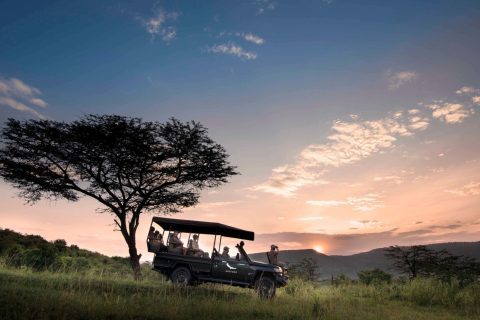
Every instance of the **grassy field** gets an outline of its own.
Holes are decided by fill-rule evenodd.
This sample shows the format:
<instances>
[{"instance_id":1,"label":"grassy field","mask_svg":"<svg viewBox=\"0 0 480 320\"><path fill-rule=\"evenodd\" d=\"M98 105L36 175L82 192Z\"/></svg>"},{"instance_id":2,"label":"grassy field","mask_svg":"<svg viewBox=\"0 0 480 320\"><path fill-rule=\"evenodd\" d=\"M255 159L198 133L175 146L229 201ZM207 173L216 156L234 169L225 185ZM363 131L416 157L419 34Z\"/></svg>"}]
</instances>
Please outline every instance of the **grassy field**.
<instances>
[{"instance_id":1,"label":"grassy field","mask_svg":"<svg viewBox=\"0 0 480 320\"><path fill-rule=\"evenodd\" d=\"M145 280L136 283L128 277L121 277L68 273L34 272L26 270L1 267L0 272L0 319L480 319L480 285L476 285L462 289L455 285L442 284L432 280L422 280L400 284L385 285L374 287L357 284L337 286L319 285L301 281L294 281L288 286L277 291L277 297L270 301L261 301L252 290L216 285L202 285L194 287L176 288L152 271L147 271Z\"/></svg>"}]
</instances>

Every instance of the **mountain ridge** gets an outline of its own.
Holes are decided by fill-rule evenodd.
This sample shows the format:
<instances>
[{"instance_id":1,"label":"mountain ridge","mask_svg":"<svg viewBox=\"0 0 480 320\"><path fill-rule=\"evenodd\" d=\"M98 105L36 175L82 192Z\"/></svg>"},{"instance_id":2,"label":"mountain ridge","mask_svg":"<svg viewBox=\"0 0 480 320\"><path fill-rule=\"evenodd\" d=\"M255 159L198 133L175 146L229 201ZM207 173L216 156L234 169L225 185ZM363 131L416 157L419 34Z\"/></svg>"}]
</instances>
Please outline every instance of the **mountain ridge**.
<instances>
[{"instance_id":1,"label":"mountain ridge","mask_svg":"<svg viewBox=\"0 0 480 320\"><path fill-rule=\"evenodd\" d=\"M279 254L279 261L289 264L295 264L299 262L304 258L311 258L318 264L319 279L326 279L343 273L352 278L356 278L358 272L367 269L378 268L398 276L398 272L393 268L391 260L384 255L384 251L389 247L383 247L350 255L329 255L317 252L312 249L286 250L281 250ZM452 254L471 257L480 260L480 241L476 242L450 242L431 244L425 245L431 249L437 251L445 249ZM256 253L248 255L254 260L267 262L267 257L265 252L261 253ZM400 246L404 248L409 246Z\"/></svg>"}]
</instances>

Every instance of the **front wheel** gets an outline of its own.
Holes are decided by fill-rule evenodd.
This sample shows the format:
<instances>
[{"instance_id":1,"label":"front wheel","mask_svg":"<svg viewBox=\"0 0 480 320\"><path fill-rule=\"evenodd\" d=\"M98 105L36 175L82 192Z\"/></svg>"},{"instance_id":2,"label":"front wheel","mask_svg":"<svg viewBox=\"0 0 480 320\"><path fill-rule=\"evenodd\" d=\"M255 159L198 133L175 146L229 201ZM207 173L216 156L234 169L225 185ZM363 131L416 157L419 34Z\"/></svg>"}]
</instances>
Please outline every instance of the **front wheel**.
<instances>
[{"instance_id":1,"label":"front wheel","mask_svg":"<svg viewBox=\"0 0 480 320\"><path fill-rule=\"evenodd\" d=\"M189 269L185 267L178 267L172 272L171 276L171 280L174 285L184 286L188 285L191 281L192 278L191 273Z\"/></svg>"},{"instance_id":2,"label":"front wheel","mask_svg":"<svg viewBox=\"0 0 480 320\"><path fill-rule=\"evenodd\" d=\"M260 298L265 299L270 299L274 297L275 296L276 286L274 279L269 276L261 276L256 282L255 288Z\"/></svg>"}]
</instances>

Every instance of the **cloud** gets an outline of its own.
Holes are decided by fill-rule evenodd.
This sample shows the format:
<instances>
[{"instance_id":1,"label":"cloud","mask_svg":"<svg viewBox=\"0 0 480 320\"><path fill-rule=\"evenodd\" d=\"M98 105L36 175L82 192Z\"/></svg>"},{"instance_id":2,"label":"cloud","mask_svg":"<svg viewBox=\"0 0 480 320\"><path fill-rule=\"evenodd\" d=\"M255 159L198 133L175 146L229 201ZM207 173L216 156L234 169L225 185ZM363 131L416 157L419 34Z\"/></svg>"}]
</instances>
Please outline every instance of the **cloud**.
<instances>
[{"instance_id":1,"label":"cloud","mask_svg":"<svg viewBox=\"0 0 480 320\"><path fill-rule=\"evenodd\" d=\"M0 78L0 105L6 106L19 111L31 114L44 120L45 116L44 116L28 105L28 104L32 104L38 107L45 108L49 105L45 101L38 97L42 92L38 89L29 85L20 80L15 78L5 79Z\"/></svg>"},{"instance_id":2,"label":"cloud","mask_svg":"<svg viewBox=\"0 0 480 320\"><path fill-rule=\"evenodd\" d=\"M264 39L257 35L251 34L253 33L237 32L233 32L223 31L218 34L217 38L220 38L225 37L229 38L234 36L239 37L248 42L254 43L254 44L258 45L262 45L265 43L265 39Z\"/></svg>"},{"instance_id":3,"label":"cloud","mask_svg":"<svg viewBox=\"0 0 480 320\"><path fill-rule=\"evenodd\" d=\"M480 182L471 182L459 188L453 189L447 189L443 191L451 194L462 197L480 195Z\"/></svg>"},{"instance_id":4,"label":"cloud","mask_svg":"<svg viewBox=\"0 0 480 320\"><path fill-rule=\"evenodd\" d=\"M369 193L364 195L348 197L344 200L310 200L306 201L307 204L315 206L326 207L330 207L347 205L352 207L354 210L362 212L368 212L384 206L380 200L380 195L375 193Z\"/></svg>"},{"instance_id":5,"label":"cloud","mask_svg":"<svg viewBox=\"0 0 480 320\"><path fill-rule=\"evenodd\" d=\"M37 106L42 108L46 108L48 104L43 100L39 98L33 98L29 101L33 104Z\"/></svg>"},{"instance_id":6,"label":"cloud","mask_svg":"<svg viewBox=\"0 0 480 320\"><path fill-rule=\"evenodd\" d=\"M324 218L320 216L309 216L307 217L303 217L297 218L297 220L302 221L312 221L323 220Z\"/></svg>"},{"instance_id":7,"label":"cloud","mask_svg":"<svg viewBox=\"0 0 480 320\"><path fill-rule=\"evenodd\" d=\"M273 169L268 180L249 189L262 191L288 197L295 195L297 190L305 186L328 183L323 177L329 170L356 163L373 155L394 148L398 139L410 136L427 129L430 124L431 118L422 114L425 109L421 110L414 108L407 111L398 111L383 118L367 121L361 120L358 115L351 115L349 121L337 120L332 123L331 132L325 143L307 145L298 155L293 164L282 165ZM425 107L431 111L432 117L447 123L459 123L474 113L474 109L466 109L463 104L437 101ZM389 177L396 183L401 183L397 177ZM377 181L385 181L381 177L377 177Z\"/></svg>"},{"instance_id":8,"label":"cloud","mask_svg":"<svg viewBox=\"0 0 480 320\"><path fill-rule=\"evenodd\" d=\"M151 17L147 18L138 18L144 27L146 32L151 35L152 42L158 36L160 36L162 40L168 42L176 38L176 30L173 26L167 25L170 22L174 21L178 18L179 14L178 12L167 12L162 9L157 9Z\"/></svg>"},{"instance_id":9,"label":"cloud","mask_svg":"<svg viewBox=\"0 0 480 320\"><path fill-rule=\"evenodd\" d=\"M23 112L29 113L38 117L39 118L44 119L45 117L41 114L35 110L27 106L26 105L11 98L5 97L0 97L0 105L8 106L16 110Z\"/></svg>"},{"instance_id":10,"label":"cloud","mask_svg":"<svg viewBox=\"0 0 480 320\"><path fill-rule=\"evenodd\" d=\"M193 207L190 207L183 210L189 211L187 210L195 210L195 211L199 210L204 211L208 211L228 206L232 205L237 204L240 202L238 201L220 201L216 202L204 202L197 205Z\"/></svg>"},{"instance_id":11,"label":"cloud","mask_svg":"<svg viewBox=\"0 0 480 320\"><path fill-rule=\"evenodd\" d=\"M432 114L433 118L439 119L447 123L461 123L466 118L475 113L473 109L465 109L464 105L460 103L452 103L444 102L442 103L427 105L429 109L433 110Z\"/></svg>"},{"instance_id":12,"label":"cloud","mask_svg":"<svg viewBox=\"0 0 480 320\"><path fill-rule=\"evenodd\" d=\"M265 13L267 11L273 10L275 9L277 5L277 1L267 0L255 0L254 3L255 4L257 8L257 12L256 13L257 15L261 15Z\"/></svg>"},{"instance_id":13,"label":"cloud","mask_svg":"<svg viewBox=\"0 0 480 320\"><path fill-rule=\"evenodd\" d=\"M245 50L240 46L233 43L227 43L223 44L215 45L214 46L207 48L208 52L216 53L220 53L234 56L242 59L249 60L253 60L257 58L257 54L254 52L247 51Z\"/></svg>"},{"instance_id":14,"label":"cloud","mask_svg":"<svg viewBox=\"0 0 480 320\"><path fill-rule=\"evenodd\" d=\"M282 196L289 197L294 195L296 190L305 185L324 185L329 183L321 178L323 171L317 172L310 170L309 171L299 166L293 166L285 165L273 169L270 179L266 182L251 188L249 190L258 191L262 191Z\"/></svg>"},{"instance_id":15,"label":"cloud","mask_svg":"<svg viewBox=\"0 0 480 320\"><path fill-rule=\"evenodd\" d=\"M428 128L430 120L426 117L421 115L421 111L418 109L410 109L409 111L408 109L409 121L409 128L413 130L422 131Z\"/></svg>"},{"instance_id":16,"label":"cloud","mask_svg":"<svg viewBox=\"0 0 480 320\"><path fill-rule=\"evenodd\" d=\"M334 121L331 128L332 133L327 138L328 142L321 144L311 144L304 148L300 153L295 164L280 166L273 169L270 178L265 182L252 188L254 190L259 190L285 196L292 196L300 187L326 182L320 177L330 168L336 168L354 163L387 149L393 148L398 138L413 135L416 131L423 130L427 125L415 126L399 112L392 116L370 121L362 121L355 119L348 121Z\"/></svg>"},{"instance_id":17,"label":"cloud","mask_svg":"<svg viewBox=\"0 0 480 320\"><path fill-rule=\"evenodd\" d=\"M396 175L389 175L387 176L376 176L372 179L376 182L388 182L396 184L400 184L404 182L403 181L401 177Z\"/></svg>"},{"instance_id":18,"label":"cloud","mask_svg":"<svg viewBox=\"0 0 480 320\"><path fill-rule=\"evenodd\" d=\"M389 88L391 90L395 90L408 83L412 82L418 78L420 76L414 71L402 71L393 73L389 70L387 73L388 78Z\"/></svg>"},{"instance_id":19,"label":"cloud","mask_svg":"<svg viewBox=\"0 0 480 320\"><path fill-rule=\"evenodd\" d=\"M375 226L380 222L377 220L354 220L349 222L354 225L356 228L356 229L360 228L371 227Z\"/></svg>"},{"instance_id":20,"label":"cloud","mask_svg":"<svg viewBox=\"0 0 480 320\"><path fill-rule=\"evenodd\" d=\"M251 42L257 45L261 45L265 43L265 40L262 38L256 35L250 34L252 33L246 33L248 34L243 34L244 39L249 42Z\"/></svg>"},{"instance_id":21,"label":"cloud","mask_svg":"<svg viewBox=\"0 0 480 320\"><path fill-rule=\"evenodd\" d=\"M456 94L460 95L464 95L465 94L469 95L477 93L480 93L480 89L472 88L474 87L464 86L456 91Z\"/></svg>"},{"instance_id":22,"label":"cloud","mask_svg":"<svg viewBox=\"0 0 480 320\"><path fill-rule=\"evenodd\" d=\"M480 96L476 96L472 97L472 102L477 105L480 105Z\"/></svg>"}]
</instances>

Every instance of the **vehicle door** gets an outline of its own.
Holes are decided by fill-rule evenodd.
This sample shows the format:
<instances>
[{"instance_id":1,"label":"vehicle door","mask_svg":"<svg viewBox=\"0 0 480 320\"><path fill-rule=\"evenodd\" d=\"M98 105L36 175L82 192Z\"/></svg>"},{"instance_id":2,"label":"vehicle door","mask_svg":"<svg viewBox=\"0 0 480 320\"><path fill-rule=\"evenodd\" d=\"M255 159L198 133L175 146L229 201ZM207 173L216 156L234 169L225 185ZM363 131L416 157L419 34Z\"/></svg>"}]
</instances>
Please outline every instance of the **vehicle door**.
<instances>
[{"instance_id":1,"label":"vehicle door","mask_svg":"<svg viewBox=\"0 0 480 320\"><path fill-rule=\"evenodd\" d=\"M218 256L213 258L212 273L212 277L227 281L236 281L235 278L235 274L239 271L237 271L236 267L232 266L227 259L224 258L220 256Z\"/></svg>"},{"instance_id":2,"label":"vehicle door","mask_svg":"<svg viewBox=\"0 0 480 320\"><path fill-rule=\"evenodd\" d=\"M249 276L249 272L251 272L251 268L247 261L243 260L230 259L226 259L221 257L215 257L213 261L212 274L213 277L225 280L239 282L248 282Z\"/></svg>"}]
</instances>

